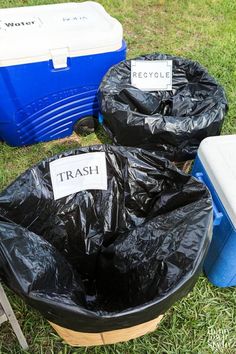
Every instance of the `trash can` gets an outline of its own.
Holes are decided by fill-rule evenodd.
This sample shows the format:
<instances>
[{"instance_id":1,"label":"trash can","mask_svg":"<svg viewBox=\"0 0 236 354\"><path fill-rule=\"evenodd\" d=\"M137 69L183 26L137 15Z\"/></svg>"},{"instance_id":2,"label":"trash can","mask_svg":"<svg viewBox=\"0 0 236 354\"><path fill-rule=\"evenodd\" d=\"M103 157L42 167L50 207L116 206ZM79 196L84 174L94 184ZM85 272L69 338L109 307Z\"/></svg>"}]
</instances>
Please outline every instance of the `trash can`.
<instances>
[{"instance_id":1,"label":"trash can","mask_svg":"<svg viewBox=\"0 0 236 354\"><path fill-rule=\"evenodd\" d=\"M223 88L208 73L206 69L196 62L184 58L161 54L150 54L130 60L123 61L110 69L104 77L99 89L99 105L101 113L100 119L115 144L127 146L134 146L157 151L164 156L172 161L181 161L192 160L195 156L201 140L209 136L219 135L227 108L227 102ZM166 73L171 75L172 83L164 90L145 90L135 87L131 79L132 65L136 65L139 61L147 63L155 61L159 63L164 61L171 65L173 71ZM150 73L159 76L163 73L154 70ZM135 74L148 74L148 68L146 72L138 72ZM158 77L156 81L158 86L160 81Z\"/></svg>"},{"instance_id":2,"label":"trash can","mask_svg":"<svg viewBox=\"0 0 236 354\"><path fill-rule=\"evenodd\" d=\"M162 315L172 304L191 290L201 270L211 237L212 225L212 210L210 194L204 184L178 170L171 162L150 152L141 149L107 145L97 145L68 151L42 161L25 172L0 194L0 274L7 286L43 315L70 345L94 345L126 340L133 338L155 329Z\"/></svg>"}]
</instances>

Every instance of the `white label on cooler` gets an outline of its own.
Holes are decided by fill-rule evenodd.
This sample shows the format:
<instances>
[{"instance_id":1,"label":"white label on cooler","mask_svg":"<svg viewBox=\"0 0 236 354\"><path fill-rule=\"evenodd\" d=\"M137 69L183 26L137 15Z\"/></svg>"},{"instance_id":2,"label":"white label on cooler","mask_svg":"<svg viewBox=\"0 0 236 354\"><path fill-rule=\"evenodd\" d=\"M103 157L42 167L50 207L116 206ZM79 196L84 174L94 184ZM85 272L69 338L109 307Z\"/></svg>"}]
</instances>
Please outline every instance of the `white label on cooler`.
<instances>
[{"instance_id":1,"label":"white label on cooler","mask_svg":"<svg viewBox=\"0 0 236 354\"><path fill-rule=\"evenodd\" d=\"M0 20L0 31L25 31L30 31L33 29L42 27L42 22L40 18L38 17L26 17L19 16L21 17L13 17L5 18L4 20Z\"/></svg>"}]
</instances>

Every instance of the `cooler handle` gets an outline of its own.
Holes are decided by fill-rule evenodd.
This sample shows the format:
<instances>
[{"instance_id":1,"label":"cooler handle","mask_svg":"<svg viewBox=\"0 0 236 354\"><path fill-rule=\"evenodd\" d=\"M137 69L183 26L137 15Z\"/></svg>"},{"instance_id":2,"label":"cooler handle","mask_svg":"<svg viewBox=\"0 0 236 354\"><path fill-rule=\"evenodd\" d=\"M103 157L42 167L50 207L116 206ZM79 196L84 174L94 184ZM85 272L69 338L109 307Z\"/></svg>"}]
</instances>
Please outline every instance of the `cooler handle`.
<instances>
[{"instance_id":1,"label":"cooler handle","mask_svg":"<svg viewBox=\"0 0 236 354\"><path fill-rule=\"evenodd\" d=\"M223 217L223 216L222 212L219 211L212 197L213 214L214 224L214 226L218 226L220 224ZM197 172L196 174L195 172L195 177L201 182L204 184L207 184L204 181L203 173L199 172Z\"/></svg>"}]
</instances>

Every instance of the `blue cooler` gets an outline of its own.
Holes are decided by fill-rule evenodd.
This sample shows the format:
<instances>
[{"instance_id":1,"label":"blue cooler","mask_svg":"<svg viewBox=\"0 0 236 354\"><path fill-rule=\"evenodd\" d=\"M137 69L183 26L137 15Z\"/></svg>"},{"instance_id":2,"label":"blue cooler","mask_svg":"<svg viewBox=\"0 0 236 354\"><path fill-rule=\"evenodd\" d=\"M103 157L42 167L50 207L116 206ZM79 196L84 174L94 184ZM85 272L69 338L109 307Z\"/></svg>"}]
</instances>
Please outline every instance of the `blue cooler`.
<instances>
[{"instance_id":1,"label":"blue cooler","mask_svg":"<svg viewBox=\"0 0 236 354\"><path fill-rule=\"evenodd\" d=\"M99 85L104 75L111 66L126 58L126 46L123 40L123 32L121 24L109 15L100 4L88 1L83 3L72 3L5 9L0 9L0 139L13 146L20 146L65 137L72 133L74 124L80 119L87 116L96 116L98 112L98 106L96 94Z\"/></svg>"},{"instance_id":2,"label":"blue cooler","mask_svg":"<svg viewBox=\"0 0 236 354\"><path fill-rule=\"evenodd\" d=\"M212 195L213 203L214 220L213 237L212 241L204 266L205 272L210 282L217 286L223 287L232 286L236 286L236 135L227 135L229 136L209 137L202 141L199 148L197 157L194 164L192 174L207 185Z\"/></svg>"}]
</instances>

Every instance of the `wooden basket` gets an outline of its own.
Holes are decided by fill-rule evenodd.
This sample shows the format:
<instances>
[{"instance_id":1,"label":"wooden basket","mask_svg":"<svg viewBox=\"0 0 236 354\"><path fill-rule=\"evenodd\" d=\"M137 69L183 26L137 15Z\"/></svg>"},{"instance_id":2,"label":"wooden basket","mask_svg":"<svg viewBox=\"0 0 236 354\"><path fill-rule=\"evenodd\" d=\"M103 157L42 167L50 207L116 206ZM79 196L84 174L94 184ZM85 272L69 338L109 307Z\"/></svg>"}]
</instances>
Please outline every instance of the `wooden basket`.
<instances>
[{"instance_id":1,"label":"wooden basket","mask_svg":"<svg viewBox=\"0 0 236 354\"><path fill-rule=\"evenodd\" d=\"M94 346L110 344L114 344L120 342L124 342L142 336L155 330L162 319L163 315L160 315L155 319L132 327L99 333L91 333L79 332L65 328L51 322L49 322L61 338L68 344L72 346Z\"/></svg>"}]
</instances>

